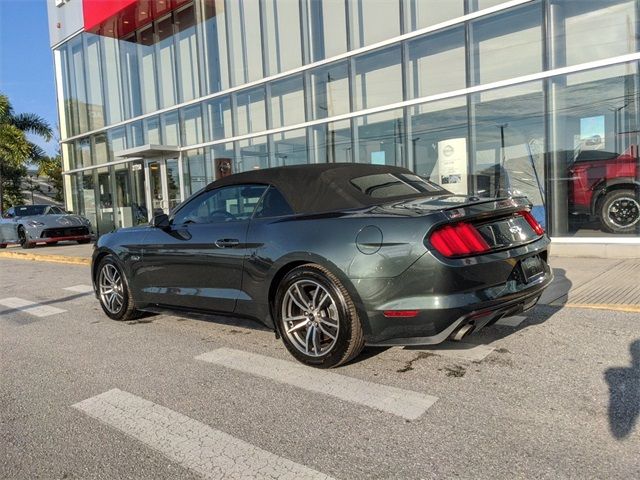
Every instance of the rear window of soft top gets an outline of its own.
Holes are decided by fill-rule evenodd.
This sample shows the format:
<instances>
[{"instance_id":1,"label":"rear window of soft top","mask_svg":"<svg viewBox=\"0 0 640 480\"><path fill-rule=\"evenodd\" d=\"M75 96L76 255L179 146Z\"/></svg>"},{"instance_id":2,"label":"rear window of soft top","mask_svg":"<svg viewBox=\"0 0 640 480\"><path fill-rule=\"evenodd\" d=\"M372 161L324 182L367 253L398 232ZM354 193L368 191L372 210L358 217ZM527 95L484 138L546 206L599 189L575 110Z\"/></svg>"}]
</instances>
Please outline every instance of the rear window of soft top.
<instances>
[{"instance_id":1,"label":"rear window of soft top","mask_svg":"<svg viewBox=\"0 0 640 480\"><path fill-rule=\"evenodd\" d=\"M435 184L417 175L397 173L382 173L358 177L351 180L351 184L361 192L373 198L383 198L404 197L414 195L418 196L440 194L446 193L446 190Z\"/></svg>"}]
</instances>

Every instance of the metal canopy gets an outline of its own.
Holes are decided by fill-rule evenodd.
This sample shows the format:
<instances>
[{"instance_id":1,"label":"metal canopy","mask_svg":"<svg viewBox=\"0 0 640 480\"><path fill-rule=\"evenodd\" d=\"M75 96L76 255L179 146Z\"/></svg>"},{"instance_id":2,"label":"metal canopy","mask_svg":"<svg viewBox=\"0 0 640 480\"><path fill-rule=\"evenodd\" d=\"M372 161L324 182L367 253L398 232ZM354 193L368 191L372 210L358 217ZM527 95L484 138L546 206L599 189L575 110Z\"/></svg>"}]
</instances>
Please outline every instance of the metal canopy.
<instances>
[{"instance_id":1,"label":"metal canopy","mask_svg":"<svg viewBox=\"0 0 640 480\"><path fill-rule=\"evenodd\" d=\"M117 158L135 159L144 158L154 158L170 156L175 156L180 150L178 146L151 144L145 145L115 152L114 155Z\"/></svg>"}]
</instances>

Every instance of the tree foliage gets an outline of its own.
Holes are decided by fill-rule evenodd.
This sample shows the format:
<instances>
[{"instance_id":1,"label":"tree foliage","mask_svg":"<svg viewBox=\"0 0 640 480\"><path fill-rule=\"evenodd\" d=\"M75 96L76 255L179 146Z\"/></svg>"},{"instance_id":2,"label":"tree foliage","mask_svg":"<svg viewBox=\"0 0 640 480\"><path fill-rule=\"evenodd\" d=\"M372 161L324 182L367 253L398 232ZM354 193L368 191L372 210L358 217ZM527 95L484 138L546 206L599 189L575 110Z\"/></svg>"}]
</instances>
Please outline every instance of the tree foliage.
<instances>
[{"instance_id":1,"label":"tree foliage","mask_svg":"<svg viewBox=\"0 0 640 480\"><path fill-rule=\"evenodd\" d=\"M14 198L16 185L15 180L17 175L21 175L20 180L26 176L26 163L32 162L39 166L49 159L41 147L29 140L28 134L36 135L48 141L52 138L52 129L44 119L35 114L29 113L16 114L13 109L11 103L6 95L0 93L0 213L9 205L22 202L22 196ZM18 195L20 181L18 184Z\"/></svg>"}]
</instances>

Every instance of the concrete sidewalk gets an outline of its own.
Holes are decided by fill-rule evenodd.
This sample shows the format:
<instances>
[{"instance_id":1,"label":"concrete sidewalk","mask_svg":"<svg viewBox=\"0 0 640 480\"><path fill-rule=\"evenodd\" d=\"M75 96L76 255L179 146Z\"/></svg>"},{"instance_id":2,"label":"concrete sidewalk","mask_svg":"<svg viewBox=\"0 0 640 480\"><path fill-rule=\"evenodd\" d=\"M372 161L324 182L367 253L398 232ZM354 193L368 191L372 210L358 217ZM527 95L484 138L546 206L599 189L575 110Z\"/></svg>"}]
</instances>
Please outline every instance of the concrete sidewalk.
<instances>
[{"instance_id":1,"label":"concrete sidewalk","mask_svg":"<svg viewBox=\"0 0 640 480\"><path fill-rule=\"evenodd\" d=\"M640 259L617 259L583 258L551 256L550 263L554 271L555 277L554 283L546 290L539 303L545 305L640 312ZM54 246L40 246L27 250L14 246L0 251L0 258L8 258L82 265L89 265L93 248L92 244L80 245L69 243L62 243Z\"/></svg>"}]
</instances>

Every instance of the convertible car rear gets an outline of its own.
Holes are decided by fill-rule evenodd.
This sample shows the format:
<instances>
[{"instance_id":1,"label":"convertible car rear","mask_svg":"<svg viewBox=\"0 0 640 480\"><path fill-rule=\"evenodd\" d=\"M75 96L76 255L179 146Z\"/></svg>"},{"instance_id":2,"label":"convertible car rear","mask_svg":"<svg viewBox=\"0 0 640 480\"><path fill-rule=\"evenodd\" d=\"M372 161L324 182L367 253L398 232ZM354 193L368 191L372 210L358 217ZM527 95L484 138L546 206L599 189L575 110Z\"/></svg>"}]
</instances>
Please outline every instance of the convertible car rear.
<instances>
[{"instance_id":1,"label":"convertible car rear","mask_svg":"<svg viewBox=\"0 0 640 480\"><path fill-rule=\"evenodd\" d=\"M448 338L459 339L506 316L517 314L534 306L553 276L547 264L548 238L532 214L526 198L483 199L455 195L405 169L397 167L345 164L282 167L236 174L217 181L195 194L169 216L157 215L150 226L123 229L101 237L94 252L92 269L95 291L106 314L115 319L129 319L144 310L170 309L233 314L255 318L274 330L291 353L302 362L319 367L338 366L356 356L364 345L420 345L440 343Z\"/></svg>"}]
</instances>

